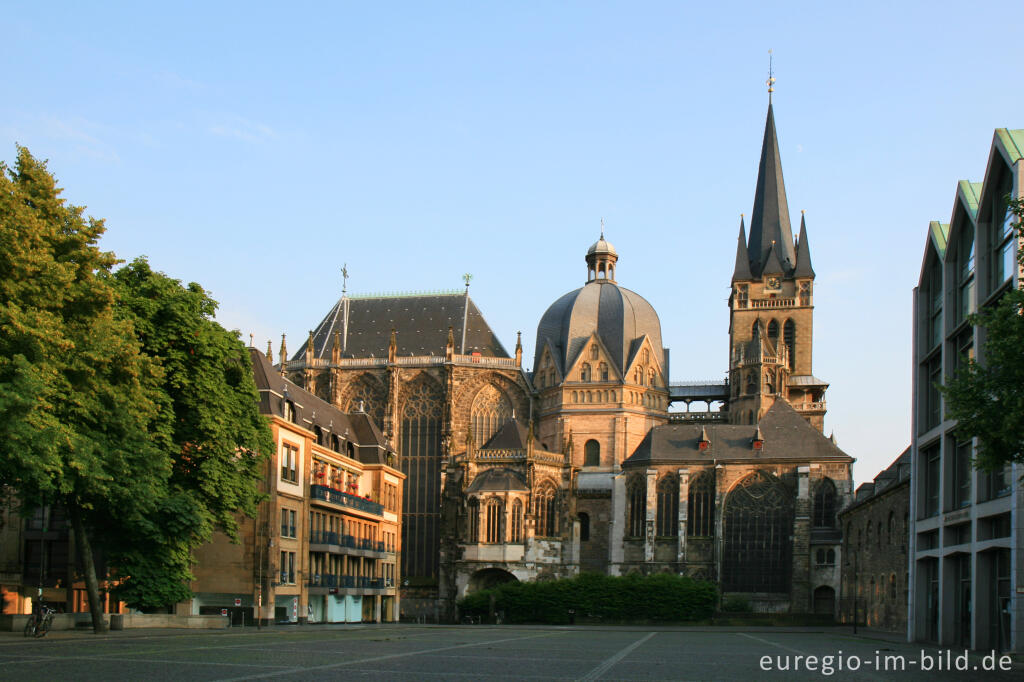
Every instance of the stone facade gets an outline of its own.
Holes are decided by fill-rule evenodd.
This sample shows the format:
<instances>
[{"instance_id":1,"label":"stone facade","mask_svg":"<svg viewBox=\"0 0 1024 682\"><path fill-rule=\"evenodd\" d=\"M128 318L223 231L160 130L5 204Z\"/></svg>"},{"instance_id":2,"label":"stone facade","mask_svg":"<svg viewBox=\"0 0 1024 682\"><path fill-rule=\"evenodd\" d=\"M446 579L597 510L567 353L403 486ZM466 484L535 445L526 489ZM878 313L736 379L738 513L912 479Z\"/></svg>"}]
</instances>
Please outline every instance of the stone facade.
<instances>
[{"instance_id":1,"label":"stone facade","mask_svg":"<svg viewBox=\"0 0 1024 682\"><path fill-rule=\"evenodd\" d=\"M852 503L840 513L840 522L843 529L843 552L830 562L831 555L826 556L823 568L839 568L842 578L839 616L842 623L853 623L855 612L858 625L904 634L907 626L910 474L910 454L908 449L871 482L860 485Z\"/></svg>"},{"instance_id":2,"label":"stone facade","mask_svg":"<svg viewBox=\"0 0 1024 682\"><path fill-rule=\"evenodd\" d=\"M851 496L850 459L822 434L826 384L812 376L813 273L805 223L795 243L789 225L773 112L769 109L749 244L742 226L730 300L729 381L708 385L670 384L669 350L662 343L660 318L644 297L617 284L617 250L602 236L587 252L585 285L556 299L538 322L533 371L523 368L521 343L508 355L466 292L383 297L342 297L290 360L282 340L279 369L288 377L344 410L366 409L399 453L399 465L407 477L403 510L403 616L408 619L451 620L458 596L506 580L534 580L575 575L582 570L615 574L667 571L713 580L750 597L761 611L826 610L819 587L833 591L827 609L834 613L838 574L811 565L817 548L841 549L833 512ZM827 489L831 521L827 528L814 525L816 492ZM689 412L694 400L722 404L719 411ZM766 545L744 527L763 530L774 539ZM669 411L678 402L686 403L686 412ZM772 571L761 571L760 560L772 562Z\"/></svg>"}]
</instances>

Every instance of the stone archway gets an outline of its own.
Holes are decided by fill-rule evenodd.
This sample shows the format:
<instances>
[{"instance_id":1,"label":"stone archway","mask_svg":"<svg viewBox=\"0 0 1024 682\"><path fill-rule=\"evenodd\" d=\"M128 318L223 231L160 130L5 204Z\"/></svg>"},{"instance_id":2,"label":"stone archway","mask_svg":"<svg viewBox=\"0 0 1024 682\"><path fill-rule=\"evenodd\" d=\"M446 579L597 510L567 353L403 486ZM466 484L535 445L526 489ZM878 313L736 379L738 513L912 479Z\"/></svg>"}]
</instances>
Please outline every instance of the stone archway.
<instances>
[{"instance_id":1,"label":"stone archway","mask_svg":"<svg viewBox=\"0 0 1024 682\"><path fill-rule=\"evenodd\" d=\"M813 613L820 615L834 615L835 611L835 590L830 586L818 586L813 593Z\"/></svg>"},{"instance_id":2,"label":"stone archway","mask_svg":"<svg viewBox=\"0 0 1024 682\"><path fill-rule=\"evenodd\" d=\"M513 582L518 582L517 578L511 573L501 568L492 567L475 571L471 576L467 585L466 594L471 594L483 590L490 589L504 583Z\"/></svg>"}]
</instances>

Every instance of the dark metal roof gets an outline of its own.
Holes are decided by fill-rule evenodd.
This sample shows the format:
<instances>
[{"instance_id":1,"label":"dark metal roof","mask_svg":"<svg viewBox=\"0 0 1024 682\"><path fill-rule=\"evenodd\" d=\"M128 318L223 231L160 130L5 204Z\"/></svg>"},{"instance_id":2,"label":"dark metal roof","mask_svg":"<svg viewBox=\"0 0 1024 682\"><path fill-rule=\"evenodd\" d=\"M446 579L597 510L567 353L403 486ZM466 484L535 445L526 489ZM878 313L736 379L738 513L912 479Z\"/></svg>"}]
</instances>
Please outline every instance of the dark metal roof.
<instances>
[{"instance_id":1,"label":"dark metal roof","mask_svg":"<svg viewBox=\"0 0 1024 682\"><path fill-rule=\"evenodd\" d=\"M669 424L652 428L632 455L623 462L623 467L638 467L652 464L701 463L747 460L768 462L782 460L813 461L827 460L849 462L854 460L813 427L784 400L778 399L757 425L701 424ZM753 443L759 430L763 443L761 450L754 449ZM710 444L705 450L699 450L699 443L705 433Z\"/></svg>"},{"instance_id":2,"label":"dark metal roof","mask_svg":"<svg viewBox=\"0 0 1024 682\"><path fill-rule=\"evenodd\" d=\"M815 274L812 266L805 221L805 217L801 213L801 223L798 241L796 259L796 267L794 273L794 277L807 277L814 278Z\"/></svg>"},{"instance_id":3,"label":"dark metal roof","mask_svg":"<svg viewBox=\"0 0 1024 682\"><path fill-rule=\"evenodd\" d=\"M596 280L557 299L545 312L538 325L536 347L535 372L541 356L540 350L549 341L554 350L560 373L564 376L567 368L576 358L591 335L596 332L609 353L619 372L623 372L628 362L635 341L647 335L650 339L663 372L668 373L667 359L662 352L661 324L657 314L649 302L638 294L607 280Z\"/></svg>"},{"instance_id":4,"label":"dark metal roof","mask_svg":"<svg viewBox=\"0 0 1024 682\"><path fill-rule=\"evenodd\" d=\"M462 353L462 335L464 315L468 303L468 315L465 338L465 354L479 353L483 356L507 358L508 354L471 298L461 293L448 294L357 297L343 297L331 309L313 332L314 358L330 358L335 331L343 348L342 357L386 357L392 328L396 331L396 356L445 356L449 327L453 328L456 353ZM293 356L293 360L303 360L308 339ZM346 334L345 311L346 303L348 310Z\"/></svg>"},{"instance_id":5,"label":"dark metal roof","mask_svg":"<svg viewBox=\"0 0 1024 682\"><path fill-rule=\"evenodd\" d=\"M481 450L519 450L526 449L529 436L527 429L515 418L509 420L499 428L497 432L484 444Z\"/></svg>"},{"instance_id":6,"label":"dark metal roof","mask_svg":"<svg viewBox=\"0 0 1024 682\"><path fill-rule=\"evenodd\" d=\"M273 367L263 352L253 348L249 348L256 386L260 396L260 413L267 415L273 415L283 418L285 401L290 400L294 406L296 423L302 428L313 431L318 427L323 431L330 447L333 435L343 440L345 445L351 443L354 447L354 454L359 461L369 464L386 463L386 452L390 450L387 442L370 416L365 413L346 413L281 376Z\"/></svg>"},{"instance_id":7,"label":"dark metal roof","mask_svg":"<svg viewBox=\"0 0 1024 682\"><path fill-rule=\"evenodd\" d=\"M505 468L494 468L481 471L467 488L466 493L519 491L528 491L529 489L524 479L518 472Z\"/></svg>"},{"instance_id":8,"label":"dark metal roof","mask_svg":"<svg viewBox=\"0 0 1024 682\"><path fill-rule=\"evenodd\" d=\"M769 259L769 253L773 252L779 264L787 273L793 270L796 264L790 219L772 105L769 103L754 200L748 249L751 259L751 269L755 277L761 276Z\"/></svg>"},{"instance_id":9,"label":"dark metal roof","mask_svg":"<svg viewBox=\"0 0 1024 682\"><path fill-rule=\"evenodd\" d=\"M840 512L844 514L902 485L909 485L911 476L911 454L909 445L888 467L880 472L872 481L861 484L857 489L853 501Z\"/></svg>"},{"instance_id":10,"label":"dark metal roof","mask_svg":"<svg viewBox=\"0 0 1024 682\"><path fill-rule=\"evenodd\" d=\"M739 233L736 258L732 280L750 280L754 279L750 268L750 261L749 254L746 242L745 228L742 216Z\"/></svg>"}]
</instances>

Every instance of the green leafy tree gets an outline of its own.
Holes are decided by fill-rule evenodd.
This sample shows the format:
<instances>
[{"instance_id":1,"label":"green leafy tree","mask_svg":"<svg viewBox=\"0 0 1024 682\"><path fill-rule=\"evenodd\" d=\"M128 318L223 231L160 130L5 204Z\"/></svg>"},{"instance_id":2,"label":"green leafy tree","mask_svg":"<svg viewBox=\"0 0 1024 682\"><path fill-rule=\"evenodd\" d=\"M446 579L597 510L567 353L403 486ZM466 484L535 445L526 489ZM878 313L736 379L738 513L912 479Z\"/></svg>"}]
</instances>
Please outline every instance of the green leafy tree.
<instances>
[{"instance_id":1,"label":"green leafy tree","mask_svg":"<svg viewBox=\"0 0 1024 682\"><path fill-rule=\"evenodd\" d=\"M138 259L116 271L110 279L119 296L119 313L131 320L144 352L164 371L154 377L160 394L159 412L151 427L153 438L170 467L166 493L157 506L153 522L134 525L138 536L120 531L117 536L131 541L115 554L126 575L116 591L123 600L143 608L157 608L189 597L188 585L191 551L219 529L236 538L238 513L254 516L259 498L258 483L262 476L260 453L273 452L268 420L258 412L259 400L251 370L249 354L235 333L227 331L213 319L217 304L196 282L187 285L152 270L144 259Z\"/></svg>"},{"instance_id":2,"label":"green leafy tree","mask_svg":"<svg viewBox=\"0 0 1024 682\"><path fill-rule=\"evenodd\" d=\"M969 317L971 323L985 328L985 338L981 351L982 363L971 360L941 389L946 401L947 415L958 421L958 429L980 440L975 465L984 470L998 470L1011 461L1024 462L1024 382L1024 290L1019 286L1003 295L997 304ZM1009 199L1009 209L1016 217L1014 228L1019 238L1023 236L1024 200ZM1024 250L1018 249L1018 261L1024 268Z\"/></svg>"},{"instance_id":3,"label":"green leafy tree","mask_svg":"<svg viewBox=\"0 0 1024 682\"><path fill-rule=\"evenodd\" d=\"M25 505L65 504L85 570L85 579L95 631L105 630L91 545L92 529L106 525L112 516L145 516L152 500L162 498L171 467L160 456L146 430L158 415L161 397L155 387L162 369L141 351L130 321L116 314L114 289L104 277L116 262L113 254L99 250L96 243L104 230L103 221L83 217L83 209L66 203L45 165L20 146L15 167L0 163L0 448L0 483L15 489Z\"/></svg>"}]
</instances>

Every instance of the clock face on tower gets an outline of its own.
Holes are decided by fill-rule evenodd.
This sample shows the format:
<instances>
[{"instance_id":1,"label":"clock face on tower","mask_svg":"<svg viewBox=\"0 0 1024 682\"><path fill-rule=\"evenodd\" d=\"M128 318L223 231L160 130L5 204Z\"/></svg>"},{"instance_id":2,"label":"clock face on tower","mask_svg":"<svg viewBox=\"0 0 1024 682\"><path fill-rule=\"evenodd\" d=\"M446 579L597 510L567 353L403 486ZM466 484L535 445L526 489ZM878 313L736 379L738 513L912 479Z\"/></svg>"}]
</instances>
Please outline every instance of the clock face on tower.
<instances>
[{"instance_id":1,"label":"clock face on tower","mask_svg":"<svg viewBox=\"0 0 1024 682\"><path fill-rule=\"evenodd\" d=\"M780 279L777 277L768 277L766 283L766 288L772 290L776 290L780 289Z\"/></svg>"}]
</instances>

